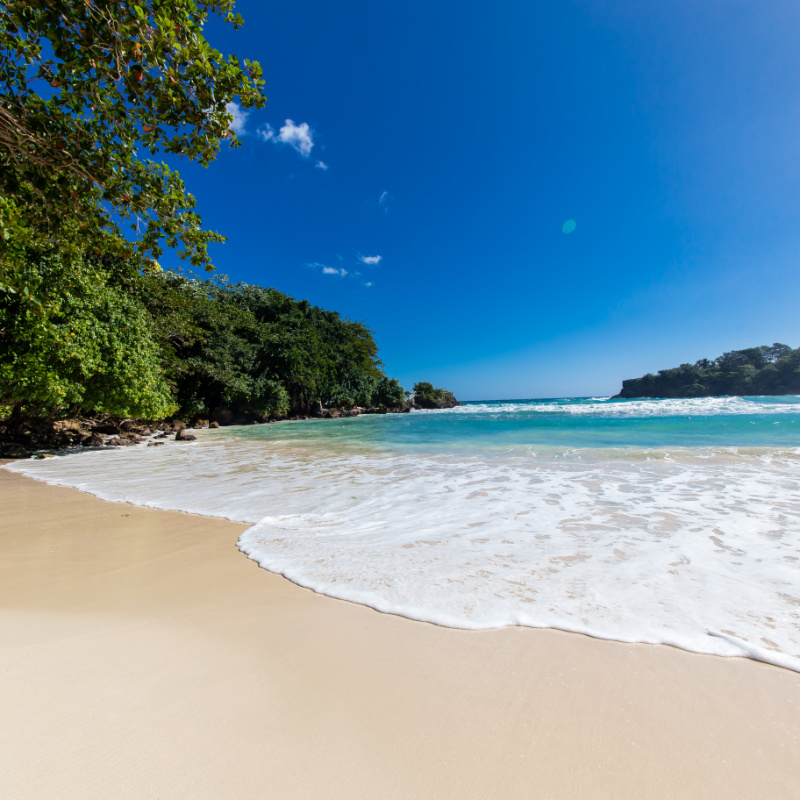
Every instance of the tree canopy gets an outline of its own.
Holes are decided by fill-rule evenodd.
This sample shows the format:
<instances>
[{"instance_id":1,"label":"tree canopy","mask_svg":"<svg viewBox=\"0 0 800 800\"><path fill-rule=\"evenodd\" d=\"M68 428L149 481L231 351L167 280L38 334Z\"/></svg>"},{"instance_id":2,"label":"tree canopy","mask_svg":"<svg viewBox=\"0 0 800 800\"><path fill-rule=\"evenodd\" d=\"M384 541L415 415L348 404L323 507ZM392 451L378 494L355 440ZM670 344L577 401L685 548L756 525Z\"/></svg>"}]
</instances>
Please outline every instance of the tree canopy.
<instances>
[{"instance_id":1,"label":"tree canopy","mask_svg":"<svg viewBox=\"0 0 800 800\"><path fill-rule=\"evenodd\" d=\"M194 201L177 172L153 157L160 153L176 154L208 166L225 140L234 147L239 144L226 105L235 99L245 108L264 105L262 71L259 63L222 55L204 39L203 25L214 14L237 28L244 22L234 11L234 0L7 0L0 4L0 284L21 288L13 273L23 247L56 244L61 253L76 255L89 251L157 259L166 243L196 267L210 268L207 245L224 237L203 229Z\"/></svg>"},{"instance_id":2,"label":"tree canopy","mask_svg":"<svg viewBox=\"0 0 800 800\"><path fill-rule=\"evenodd\" d=\"M228 407L238 414L261 416L283 416L290 412L307 413L317 401L327 406L371 406L383 374L372 333L362 323L344 319L338 314L294 299L274 289L245 284L230 285L216 281L187 281L177 276L165 276L160 280L165 291L191 294L192 301L188 304L184 327L192 332L172 344L177 397L179 404L189 414L206 415L218 407Z\"/></svg>"},{"instance_id":3,"label":"tree canopy","mask_svg":"<svg viewBox=\"0 0 800 800\"><path fill-rule=\"evenodd\" d=\"M740 395L776 395L800 393L800 348L794 349L785 344L776 343L772 345L729 351L712 360L703 358L692 364L687 363L671 369L660 370L657 374L648 374L636 379L625 380L619 397L686 397Z\"/></svg>"},{"instance_id":4,"label":"tree canopy","mask_svg":"<svg viewBox=\"0 0 800 800\"><path fill-rule=\"evenodd\" d=\"M364 325L267 287L229 283L223 278L199 281L178 273L136 270L127 259L112 255L65 259L56 253L27 256L20 271L29 293L0 293L0 419L6 416L55 418L90 412L158 419L176 412L187 418L206 417L223 409L230 419L282 418L290 414L308 414L316 404L341 407L400 404L404 391L396 380L385 378L372 332Z\"/></svg>"},{"instance_id":5,"label":"tree canopy","mask_svg":"<svg viewBox=\"0 0 800 800\"><path fill-rule=\"evenodd\" d=\"M459 404L452 392L441 388L436 388L429 382L416 382L413 388L415 405L416 404L424 408L450 408Z\"/></svg>"},{"instance_id":6,"label":"tree canopy","mask_svg":"<svg viewBox=\"0 0 800 800\"><path fill-rule=\"evenodd\" d=\"M229 0L0 0L0 419L57 418L84 412L159 419L176 412L191 418L223 410L232 418L265 418L307 413L314 404L345 406L400 403L403 387L384 376L371 331L363 324L260 286L196 279L160 268L156 261L165 246L173 248L194 267L211 269L207 247L224 237L205 230L179 175L157 156L177 155L208 166L224 143L239 145L228 108L235 99L244 109L264 106L261 66L219 53L203 38L204 23L215 15L237 28L243 23Z\"/></svg>"},{"instance_id":7,"label":"tree canopy","mask_svg":"<svg viewBox=\"0 0 800 800\"><path fill-rule=\"evenodd\" d=\"M8 294L0 305L0 405L23 411L29 416L67 415L71 410L84 409L126 416L164 417L178 408L164 374L160 342L152 318L133 293L122 288L127 268L110 258L71 259L68 269L57 254L33 256L24 263L21 274L29 293Z\"/></svg>"}]
</instances>

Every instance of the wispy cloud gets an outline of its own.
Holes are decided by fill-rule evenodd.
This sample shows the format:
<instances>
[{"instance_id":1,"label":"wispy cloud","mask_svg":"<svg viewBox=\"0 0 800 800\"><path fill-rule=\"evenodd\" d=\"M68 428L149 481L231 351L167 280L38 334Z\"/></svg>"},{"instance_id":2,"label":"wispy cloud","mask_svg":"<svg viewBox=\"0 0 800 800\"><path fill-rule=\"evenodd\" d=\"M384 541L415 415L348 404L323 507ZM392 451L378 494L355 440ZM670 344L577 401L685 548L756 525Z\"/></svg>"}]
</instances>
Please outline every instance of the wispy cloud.
<instances>
[{"instance_id":1,"label":"wispy cloud","mask_svg":"<svg viewBox=\"0 0 800 800\"><path fill-rule=\"evenodd\" d=\"M388 198L388 191L383 191L380 196L378 200L379 205L384 205Z\"/></svg>"},{"instance_id":2,"label":"wispy cloud","mask_svg":"<svg viewBox=\"0 0 800 800\"><path fill-rule=\"evenodd\" d=\"M246 135L245 127L249 112L243 109L237 102L233 101L226 104L225 108L227 113L232 115L233 119L230 125L230 129L238 136Z\"/></svg>"},{"instance_id":3,"label":"wispy cloud","mask_svg":"<svg viewBox=\"0 0 800 800\"><path fill-rule=\"evenodd\" d=\"M375 265L379 264L382 260L382 255L377 255L375 256L362 256L358 259L363 263L369 265Z\"/></svg>"},{"instance_id":4,"label":"wispy cloud","mask_svg":"<svg viewBox=\"0 0 800 800\"><path fill-rule=\"evenodd\" d=\"M335 267L319 262L311 262L306 264L307 267L320 271L322 275L336 276L340 278L347 278L348 281L355 281L363 286L368 288L374 285L373 281L363 281L361 272L357 270L353 271L347 269L343 267ZM382 257L370 257L374 260L369 263L377 263L374 259L379 259ZM341 261L341 256L336 257Z\"/></svg>"},{"instance_id":5,"label":"wispy cloud","mask_svg":"<svg viewBox=\"0 0 800 800\"><path fill-rule=\"evenodd\" d=\"M322 274L329 275L334 275L344 277L349 274L347 270L343 268L340 269L316 262L314 262L307 265L313 268L317 268L321 270Z\"/></svg>"},{"instance_id":6,"label":"wispy cloud","mask_svg":"<svg viewBox=\"0 0 800 800\"><path fill-rule=\"evenodd\" d=\"M304 157L308 158L314 145L312 132L307 122L296 125L291 119L287 119L285 125L280 128L277 135L277 140L292 147Z\"/></svg>"},{"instance_id":7,"label":"wispy cloud","mask_svg":"<svg viewBox=\"0 0 800 800\"><path fill-rule=\"evenodd\" d=\"M262 127L257 129L256 133L259 138L266 142L275 139L275 132L271 125L267 124Z\"/></svg>"},{"instance_id":8,"label":"wispy cloud","mask_svg":"<svg viewBox=\"0 0 800 800\"><path fill-rule=\"evenodd\" d=\"M328 165L324 162L320 160L315 164L316 168L323 170L327 170L329 169L329 165Z\"/></svg>"}]
</instances>

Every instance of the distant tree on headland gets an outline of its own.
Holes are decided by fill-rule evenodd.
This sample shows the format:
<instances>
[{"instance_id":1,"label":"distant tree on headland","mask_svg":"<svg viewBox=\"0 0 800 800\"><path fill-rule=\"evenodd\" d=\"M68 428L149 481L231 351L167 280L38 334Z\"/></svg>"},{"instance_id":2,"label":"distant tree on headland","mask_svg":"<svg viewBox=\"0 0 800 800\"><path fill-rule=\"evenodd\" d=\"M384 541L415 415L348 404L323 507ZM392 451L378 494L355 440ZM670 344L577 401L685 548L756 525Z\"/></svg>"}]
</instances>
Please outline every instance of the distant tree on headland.
<instances>
[{"instance_id":1,"label":"distant tree on headland","mask_svg":"<svg viewBox=\"0 0 800 800\"><path fill-rule=\"evenodd\" d=\"M451 408L460 405L451 391L440 388L436 388L429 382L418 382L414 384L413 396L415 404L423 408Z\"/></svg>"},{"instance_id":2,"label":"distant tree on headland","mask_svg":"<svg viewBox=\"0 0 800 800\"><path fill-rule=\"evenodd\" d=\"M702 359L692 364L683 364L676 368L661 370L656 374L647 374L640 378L623 381L622 389L617 397L624 398L644 397L663 398L739 395L779 395L800 393L800 348L794 349L784 344L776 343L770 346L763 346L726 352L714 360Z\"/></svg>"}]
</instances>

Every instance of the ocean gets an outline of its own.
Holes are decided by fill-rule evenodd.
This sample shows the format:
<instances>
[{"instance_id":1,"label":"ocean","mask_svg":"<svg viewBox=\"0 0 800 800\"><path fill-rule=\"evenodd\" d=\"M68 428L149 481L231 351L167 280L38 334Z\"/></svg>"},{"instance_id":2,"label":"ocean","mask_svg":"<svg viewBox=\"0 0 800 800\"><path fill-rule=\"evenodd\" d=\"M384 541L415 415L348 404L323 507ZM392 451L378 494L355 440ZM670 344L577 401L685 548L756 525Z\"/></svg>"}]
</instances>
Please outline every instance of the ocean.
<instances>
[{"instance_id":1,"label":"ocean","mask_svg":"<svg viewBox=\"0 0 800 800\"><path fill-rule=\"evenodd\" d=\"M800 396L640 400L581 398L471 402L455 409L200 430L196 442L67 453L48 459L16 461L7 468L50 482L78 488L105 499L224 517L252 524L239 540L241 551L267 569L321 593L433 624L473 629L513 625L555 628L623 642L663 643L699 653L748 657L800 671Z\"/></svg>"}]
</instances>

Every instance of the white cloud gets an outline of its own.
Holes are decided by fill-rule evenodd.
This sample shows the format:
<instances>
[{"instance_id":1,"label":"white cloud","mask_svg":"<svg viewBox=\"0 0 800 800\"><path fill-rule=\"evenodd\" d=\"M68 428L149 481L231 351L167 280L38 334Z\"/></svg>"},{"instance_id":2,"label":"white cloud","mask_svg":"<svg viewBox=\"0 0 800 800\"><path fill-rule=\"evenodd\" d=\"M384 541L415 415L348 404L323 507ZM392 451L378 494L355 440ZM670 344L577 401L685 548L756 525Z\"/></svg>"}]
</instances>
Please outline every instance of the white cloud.
<instances>
[{"instance_id":1,"label":"white cloud","mask_svg":"<svg viewBox=\"0 0 800 800\"><path fill-rule=\"evenodd\" d=\"M361 256L359 260L365 264L371 265L375 265L379 264L382 260L382 256L378 255L376 256Z\"/></svg>"},{"instance_id":2,"label":"white cloud","mask_svg":"<svg viewBox=\"0 0 800 800\"><path fill-rule=\"evenodd\" d=\"M388 191L383 191L380 196L378 201L379 205L383 205L386 201L388 197Z\"/></svg>"},{"instance_id":3,"label":"white cloud","mask_svg":"<svg viewBox=\"0 0 800 800\"><path fill-rule=\"evenodd\" d=\"M241 108L239 104L235 102L228 102L225 107L226 112L234 117L230 125L230 129L238 136L246 135L245 126L249 112Z\"/></svg>"},{"instance_id":4,"label":"white cloud","mask_svg":"<svg viewBox=\"0 0 800 800\"><path fill-rule=\"evenodd\" d=\"M256 130L256 134L262 141L267 142L271 141L275 144L288 144L305 158L308 158L314 145L312 132L308 123L295 124L291 119L287 119L285 125L279 128L277 132L270 124L266 124ZM233 128L238 134L244 132L244 121L247 115L236 103L228 104L236 109L229 108L230 113L234 113L234 121ZM315 167L324 170L329 169L329 165L320 160L316 162Z\"/></svg>"},{"instance_id":5,"label":"white cloud","mask_svg":"<svg viewBox=\"0 0 800 800\"><path fill-rule=\"evenodd\" d=\"M274 139L275 133L274 129L267 123L264 127L257 129L257 134L259 138L266 142Z\"/></svg>"},{"instance_id":6,"label":"white cloud","mask_svg":"<svg viewBox=\"0 0 800 800\"><path fill-rule=\"evenodd\" d=\"M287 119L285 125L280 128L276 139L292 147L304 157L308 158L314 145L313 140L313 136L308 123L302 123L296 126L291 119Z\"/></svg>"},{"instance_id":7,"label":"white cloud","mask_svg":"<svg viewBox=\"0 0 800 800\"><path fill-rule=\"evenodd\" d=\"M311 268L320 270L323 275L337 276L343 278L347 278L357 281L367 287L373 286L373 281L362 282L361 277L361 272L357 271L349 271L343 267L335 267L319 262L310 262L305 265ZM370 257L373 259L371 263L377 263L376 259L380 260L381 257ZM342 256L337 256L340 260Z\"/></svg>"}]
</instances>

